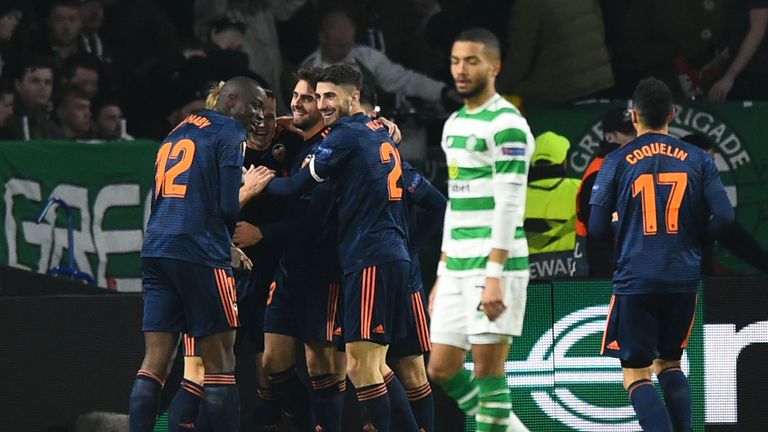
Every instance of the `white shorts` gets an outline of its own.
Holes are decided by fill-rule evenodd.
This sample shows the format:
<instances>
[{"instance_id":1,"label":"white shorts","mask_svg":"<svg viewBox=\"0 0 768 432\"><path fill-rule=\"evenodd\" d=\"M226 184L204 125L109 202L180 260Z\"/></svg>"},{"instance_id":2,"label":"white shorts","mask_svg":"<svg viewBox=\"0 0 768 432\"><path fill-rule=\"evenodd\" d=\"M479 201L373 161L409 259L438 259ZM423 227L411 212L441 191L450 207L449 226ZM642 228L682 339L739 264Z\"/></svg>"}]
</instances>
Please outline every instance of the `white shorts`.
<instances>
[{"instance_id":1,"label":"white shorts","mask_svg":"<svg viewBox=\"0 0 768 432\"><path fill-rule=\"evenodd\" d=\"M502 277L502 284L505 292L504 303L507 308L496 320L491 322L480 307L486 276L463 277L459 278L447 276L440 277L438 289L434 301L430 332L432 342L457 347L468 351L474 343L478 345L502 343L511 343L512 337L521 335L527 296L527 288L529 276L520 276Z\"/></svg>"}]
</instances>

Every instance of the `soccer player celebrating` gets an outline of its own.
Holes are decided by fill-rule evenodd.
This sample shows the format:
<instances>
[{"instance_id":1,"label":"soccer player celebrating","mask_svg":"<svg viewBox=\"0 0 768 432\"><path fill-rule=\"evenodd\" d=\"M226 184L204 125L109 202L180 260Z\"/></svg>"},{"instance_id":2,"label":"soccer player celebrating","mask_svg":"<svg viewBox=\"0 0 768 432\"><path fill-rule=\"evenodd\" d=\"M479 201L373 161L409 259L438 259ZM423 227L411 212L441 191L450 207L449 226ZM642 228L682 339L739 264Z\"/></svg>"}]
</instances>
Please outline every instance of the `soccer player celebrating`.
<instances>
[{"instance_id":1,"label":"soccer player celebrating","mask_svg":"<svg viewBox=\"0 0 768 432\"><path fill-rule=\"evenodd\" d=\"M213 429L230 431L239 429L239 397L234 375L235 361L233 346L238 319L231 265L231 236L239 215L239 191L242 175L243 151L248 129L261 117L265 94L252 79L236 77L226 81L214 110L205 110L187 117L164 139L157 156L153 203L142 250L143 283L145 291L143 327L146 349L144 358L131 392L129 407L131 432L152 431L157 412L159 395L176 350L181 332L186 331L201 345L205 371L203 408ZM265 168L261 171L268 180L274 175Z\"/></svg>"},{"instance_id":2,"label":"soccer player celebrating","mask_svg":"<svg viewBox=\"0 0 768 432\"><path fill-rule=\"evenodd\" d=\"M652 77L638 83L633 96L632 121L639 137L607 155L592 190L589 235L599 238L614 228L617 253L616 269L613 276L613 292L602 344L602 354L621 359L624 381L641 427L646 431L692 431L690 391L687 379L681 370L681 357L692 331L700 275L701 237L705 230L716 231L720 227L733 221L734 215L714 162L703 150L668 135L669 124L675 116L671 92L663 82ZM656 373L664 394L664 403L659 397L651 380L652 369ZM611 220L617 212L618 220L612 227Z\"/></svg>"},{"instance_id":3,"label":"soccer player celebrating","mask_svg":"<svg viewBox=\"0 0 768 432\"><path fill-rule=\"evenodd\" d=\"M346 346L348 374L357 391L363 422L368 427L382 432L390 430L390 414L408 419L409 423L405 430L418 431L409 407L404 389L396 377L384 382L392 373L385 361L387 345L404 335L407 301L407 290L410 268L407 241L408 237L400 156L385 127L365 114L360 107L359 100L362 75L350 65L334 65L325 69L316 86L319 107L326 125L334 125L331 131L309 160L308 168L287 179L273 180L266 190L271 193L294 194L313 180L320 182L331 177L339 211L339 238L338 251L343 273L343 329Z\"/></svg>"},{"instance_id":4,"label":"soccer player celebrating","mask_svg":"<svg viewBox=\"0 0 768 432\"><path fill-rule=\"evenodd\" d=\"M527 430L513 413L504 368L512 337L521 334L529 275L527 242L523 228L527 174L535 143L527 123L516 108L495 92L495 80L500 68L499 41L491 32L480 28L463 31L455 40L451 54L451 70L458 93L465 99L465 106L451 115L444 126L442 143L448 165L449 203L445 218L441 261L438 268L438 278L433 289L431 335L433 345L427 373L469 414L474 414L480 431ZM475 375L462 367L469 348L473 352Z\"/></svg>"}]
</instances>

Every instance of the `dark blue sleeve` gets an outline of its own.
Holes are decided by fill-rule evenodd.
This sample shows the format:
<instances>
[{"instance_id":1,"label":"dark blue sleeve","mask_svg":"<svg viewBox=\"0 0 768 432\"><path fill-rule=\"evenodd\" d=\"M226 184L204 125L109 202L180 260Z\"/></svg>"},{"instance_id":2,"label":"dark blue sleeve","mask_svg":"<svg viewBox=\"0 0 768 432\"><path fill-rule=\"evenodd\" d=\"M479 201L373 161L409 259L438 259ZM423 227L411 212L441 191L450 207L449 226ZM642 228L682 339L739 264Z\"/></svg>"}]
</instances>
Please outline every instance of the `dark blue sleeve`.
<instances>
[{"instance_id":1,"label":"dark blue sleeve","mask_svg":"<svg viewBox=\"0 0 768 432\"><path fill-rule=\"evenodd\" d=\"M351 135L354 131L340 124L335 126L314 152L313 158L310 162L310 168L313 173L313 177L323 179L329 176L343 164L352 152L357 142L357 138Z\"/></svg>"},{"instance_id":2,"label":"dark blue sleeve","mask_svg":"<svg viewBox=\"0 0 768 432\"><path fill-rule=\"evenodd\" d=\"M272 195L285 196L295 195L301 192L305 188L314 183L314 179L312 177L308 168L304 168L289 177L281 177L271 180L266 189L267 193Z\"/></svg>"},{"instance_id":3,"label":"dark blue sleeve","mask_svg":"<svg viewBox=\"0 0 768 432\"><path fill-rule=\"evenodd\" d=\"M217 151L218 163L218 167L225 167L234 166L240 168L243 166L243 160L246 135L245 131L240 123L236 122L222 125L219 134L220 138Z\"/></svg>"},{"instance_id":4,"label":"dark blue sleeve","mask_svg":"<svg viewBox=\"0 0 768 432\"><path fill-rule=\"evenodd\" d=\"M703 193L708 206L712 214L708 224L708 233L713 236L725 226L734 222L735 218L735 213L721 180L715 163L710 158L706 158L704 163L703 182L704 189Z\"/></svg>"},{"instance_id":5,"label":"dark blue sleeve","mask_svg":"<svg viewBox=\"0 0 768 432\"><path fill-rule=\"evenodd\" d=\"M233 234L237 222L239 218L240 211L239 198L239 190L242 177L241 166L224 166L219 169L221 186L220 197L220 210L231 235Z\"/></svg>"},{"instance_id":6,"label":"dark blue sleeve","mask_svg":"<svg viewBox=\"0 0 768 432\"><path fill-rule=\"evenodd\" d=\"M599 239L608 238L611 227L611 218L612 210L605 207L593 204L591 207L591 212L588 223L588 236L594 238Z\"/></svg>"},{"instance_id":7,"label":"dark blue sleeve","mask_svg":"<svg viewBox=\"0 0 768 432\"><path fill-rule=\"evenodd\" d=\"M412 245L417 248L430 238L435 234L442 231L445 211L447 206L447 199L426 179L416 170L411 167L408 163L404 161L403 166L405 174L405 180L407 187L407 199L413 201L424 212L419 212L417 217L415 233L412 233Z\"/></svg>"},{"instance_id":8,"label":"dark blue sleeve","mask_svg":"<svg viewBox=\"0 0 768 432\"><path fill-rule=\"evenodd\" d=\"M606 158L598 174L594 184L591 190L590 204L593 211L596 206L605 207L611 212L615 210L616 204L616 185L615 180L617 165L619 160L614 154L610 154Z\"/></svg>"}]
</instances>

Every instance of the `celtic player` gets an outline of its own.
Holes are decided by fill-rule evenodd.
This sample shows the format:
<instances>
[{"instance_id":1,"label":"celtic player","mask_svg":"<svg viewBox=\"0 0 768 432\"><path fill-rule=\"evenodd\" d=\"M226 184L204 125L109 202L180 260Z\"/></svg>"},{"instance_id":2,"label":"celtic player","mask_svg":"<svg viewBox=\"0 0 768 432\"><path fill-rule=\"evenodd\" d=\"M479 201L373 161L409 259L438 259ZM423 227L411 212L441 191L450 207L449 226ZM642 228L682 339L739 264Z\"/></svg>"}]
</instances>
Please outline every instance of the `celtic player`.
<instances>
[{"instance_id":1,"label":"celtic player","mask_svg":"<svg viewBox=\"0 0 768 432\"><path fill-rule=\"evenodd\" d=\"M529 275L528 250L523 225L528 168L535 144L528 125L517 109L495 92L495 79L500 67L499 40L486 29L471 29L461 33L452 46L451 69L458 93L465 99L465 106L451 116L444 126L442 143L449 169L449 206L446 212L441 261L438 268L438 279L433 289L431 337L433 350L428 369L430 375L467 413L476 415L479 431L527 431L511 410L512 406L504 368L512 337L521 334ZM462 367L469 348L473 351L475 375Z\"/></svg>"}]
</instances>

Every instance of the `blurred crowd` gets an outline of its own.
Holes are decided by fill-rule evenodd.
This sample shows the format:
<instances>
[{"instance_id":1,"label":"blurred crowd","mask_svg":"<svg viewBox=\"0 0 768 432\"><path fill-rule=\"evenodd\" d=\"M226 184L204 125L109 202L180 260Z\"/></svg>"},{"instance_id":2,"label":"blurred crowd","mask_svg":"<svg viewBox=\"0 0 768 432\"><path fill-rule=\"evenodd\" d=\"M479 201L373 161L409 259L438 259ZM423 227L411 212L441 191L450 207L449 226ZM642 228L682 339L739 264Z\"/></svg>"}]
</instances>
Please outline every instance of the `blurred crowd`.
<instances>
[{"instance_id":1,"label":"blurred crowd","mask_svg":"<svg viewBox=\"0 0 768 432\"><path fill-rule=\"evenodd\" d=\"M204 106L204 95L218 81L238 74L254 77L275 93L279 112L288 112L294 71L301 66L350 62L362 70L367 84L379 90L379 102L385 110L443 115L461 104L452 87L448 66L451 40L464 28L480 26L490 29L503 41L503 67L497 82L500 92L525 100L566 103L591 98L627 98L638 80L651 74L665 81L681 100L768 99L768 49L765 42L768 7L767 0L475 0L392 0L388 2L305 0L0 0L0 139L62 139L95 140L128 139L132 136L159 139L184 116Z\"/></svg>"}]
</instances>

